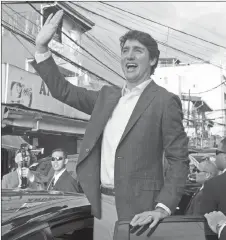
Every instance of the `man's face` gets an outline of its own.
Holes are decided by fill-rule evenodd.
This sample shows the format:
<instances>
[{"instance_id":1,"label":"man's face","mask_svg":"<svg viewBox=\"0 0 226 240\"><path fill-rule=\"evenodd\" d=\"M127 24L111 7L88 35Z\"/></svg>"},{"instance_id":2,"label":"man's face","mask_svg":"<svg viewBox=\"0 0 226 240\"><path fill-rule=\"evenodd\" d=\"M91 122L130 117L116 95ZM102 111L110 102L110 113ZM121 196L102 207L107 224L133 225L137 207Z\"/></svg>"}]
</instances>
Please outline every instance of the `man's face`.
<instances>
[{"instance_id":1,"label":"man's face","mask_svg":"<svg viewBox=\"0 0 226 240\"><path fill-rule=\"evenodd\" d=\"M66 162L67 164L67 159L65 159L64 153L60 151L57 151L52 154L52 158L51 163L54 170L55 171L61 171L64 167L65 169Z\"/></svg>"},{"instance_id":2,"label":"man's face","mask_svg":"<svg viewBox=\"0 0 226 240\"><path fill-rule=\"evenodd\" d=\"M151 66L153 66L156 62L156 58L152 59L150 58L148 50L145 46L138 41L136 40L127 40L124 45L121 52L121 66L125 76L128 82L133 83L140 83L150 78Z\"/></svg>"},{"instance_id":3,"label":"man's face","mask_svg":"<svg viewBox=\"0 0 226 240\"><path fill-rule=\"evenodd\" d=\"M15 161L18 165L19 168L23 167L22 166L23 161L22 154L20 151L19 153L17 153L15 157ZM23 159L26 161L28 168L30 164L30 155L28 151L26 151L26 157Z\"/></svg>"},{"instance_id":4,"label":"man's face","mask_svg":"<svg viewBox=\"0 0 226 240\"><path fill-rule=\"evenodd\" d=\"M206 169L205 167L205 163L200 163L197 168L198 170L198 172L196 172L196 182L202 184L207 180L210 174Z\"/></svg>"}]
</instances>

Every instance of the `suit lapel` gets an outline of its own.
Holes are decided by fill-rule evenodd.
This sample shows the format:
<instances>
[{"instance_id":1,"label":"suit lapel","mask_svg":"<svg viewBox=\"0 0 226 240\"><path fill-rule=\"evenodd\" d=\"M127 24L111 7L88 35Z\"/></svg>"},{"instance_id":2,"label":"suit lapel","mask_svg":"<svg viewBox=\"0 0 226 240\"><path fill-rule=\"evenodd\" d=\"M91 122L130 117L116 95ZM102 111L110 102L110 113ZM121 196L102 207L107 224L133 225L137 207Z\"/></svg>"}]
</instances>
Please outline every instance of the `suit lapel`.
<instances>
[{"instance_id":1,"label":"suit lapel","mask_svg":"<svg viewBox=\"0 0 226 240\"><path fill-rule=\"evenodd\" d=\"M119 144L120 144L128 133L129 132L140 117L141 115L146 109L150 104L155 97L158 89L158 87L154 81L151 81L149 85L145 88L138 101L134 109L126 127L120 140Z\"/></svg>"},{"instance_id":2,"label":"suit lapel","mask_svg":"<svg viewBox=\"0 0 226 240\"><path fill-rule=\"evenodd\" d=\"M102 114L99 115L98 118L97 124L94 125L96 126L95 128L96 134L94 134L95 136L99 138L99 137L102 133L105 127L107 122L111 116L113 111L114 111L115 107L117 104L121 96L121 91L117 90L118 91L111 92L107 97L105 100L103 108Z\"/></svg>"},{"instance_id":3,"label":"suit lapel","mask_svg":"<svg viewBox=\"0 0 226 240\"><path fill-rule=\"evenodd\" d=\"M89 154L91 149L90 146L94 147L101 134L102 134L107 122L111 116L114 109L118 102L120 97L121 97L121 91L117 89L110 92L106 98L100 100L105 102L100 103L100 109L94 113L93 114L93 120L94 124L90 123L89 127L88 125L87 132L83 141L85 142L84 147L85 145L84 150L90 149L89 150L88 152L84 152L80 154L80 158L78 162L78 166Z\"/></svg>"},{"instance_id":4,"label":"suit lapel","mask_svg":"<svg viewBox=\"0 0 226 240\"><path fill-rule=\"evenodd\" d=\"M57 187L59 185L59 181L62 181L67 175L67 171L66 169L58 179L55 184L54 187Z\"/></svg>"}]
</instances>

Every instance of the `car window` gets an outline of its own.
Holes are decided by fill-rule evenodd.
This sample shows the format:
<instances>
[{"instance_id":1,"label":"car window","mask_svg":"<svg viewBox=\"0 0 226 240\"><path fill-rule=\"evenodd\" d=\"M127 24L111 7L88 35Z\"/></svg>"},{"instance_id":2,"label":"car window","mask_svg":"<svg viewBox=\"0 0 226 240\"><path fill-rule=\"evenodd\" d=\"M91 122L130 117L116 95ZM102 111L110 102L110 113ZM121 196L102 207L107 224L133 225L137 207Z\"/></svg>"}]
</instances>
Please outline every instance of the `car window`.
<instances>
[{"instance_id":1,"label":"car window","mask_svg":"<svg viewBox=\"0 0 226 240\"><path fill-rule=\"evenodd\" d=\"M46 235L43 231L39 231L41 232L36 232L22 237L18 239L21 240L32 240L30 239L35 240L46 240L48 239Z\"/></svg>"},{"instance_id":2,"label":"car window","mask_svg":"<svg viewBox=\"0 0 226 240\"><path fill-rule=\"evenodd\" d=\"M154 229L150 229L148 224L142 227L136 228L131 229L129 226L129 222L125 221L120 221L116 223L115 228L115 239L118 240L122 239L139 240L158 240L162 239L173 240L189 240L193 239L202 240L206 240L206 235L212 234L205 231L205 223L204 218L200 217L192 217L172 216L165 219L157 225ZM172 231L173 228L177 231Z\"/></svg>"}]
</instances>

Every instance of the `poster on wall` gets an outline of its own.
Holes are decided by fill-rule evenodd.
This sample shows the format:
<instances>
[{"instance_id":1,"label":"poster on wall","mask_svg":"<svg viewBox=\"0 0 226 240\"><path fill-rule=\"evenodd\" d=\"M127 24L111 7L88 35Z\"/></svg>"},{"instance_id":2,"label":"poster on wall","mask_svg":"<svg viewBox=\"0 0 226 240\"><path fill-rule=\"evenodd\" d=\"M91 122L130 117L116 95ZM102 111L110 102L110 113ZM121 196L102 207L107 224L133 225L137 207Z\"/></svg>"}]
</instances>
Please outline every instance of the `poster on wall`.
<instances>
[{"instance_id":1,"label":"poster on wall","mask_svg":"<svg viewBox=\"0 0 226 240\"><path fill-rule=\"evenodd\" d=\"M89 115L86 114L59 101L52 97L50 92L48 88L42 79L37 75L11 65L4 63L2 66L2 104L17 104L22 105L31 109L39 110L60 115L68 117L73 118L84 120L89 120Z\"/></svg>"}]
</instances>

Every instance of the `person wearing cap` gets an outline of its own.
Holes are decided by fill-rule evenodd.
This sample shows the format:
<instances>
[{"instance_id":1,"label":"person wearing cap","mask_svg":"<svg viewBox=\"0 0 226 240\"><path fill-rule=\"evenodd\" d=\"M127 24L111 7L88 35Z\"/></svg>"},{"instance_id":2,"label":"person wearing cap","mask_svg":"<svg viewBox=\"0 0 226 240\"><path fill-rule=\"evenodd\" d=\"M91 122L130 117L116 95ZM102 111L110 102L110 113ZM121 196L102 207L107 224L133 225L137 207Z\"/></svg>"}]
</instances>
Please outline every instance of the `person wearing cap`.
<instances>
[{"instance_id":1,"label":"person wearing cap","mask_svg":"<svg viewBox=\"0 0 226 240\"><path fill-rule=\"evenodd\" d=\"M63 16L63 11L58 11L53 17L51 13L36 38L36 49L35 60L32 64L41 77L47 85L53 97L66 104L90 115L91 117L84 136L76 169L79 182L90 203L94 217L94 240L113 239L115 223L117 220L128 219L132 226L149 224L150 228L154 227L159 221L174 212L183 193L188 173L188 139L182 123L183 117L182 106L179 97L156 84L152 77L157 66L160 52L156 41L147 33L135 30L130 31L120 38L121 58L121 66L126 79L122 89L115 86L103 86L100 91L88 90L74 85L64 79L48 50L48 44L52 38ZM163 166L163 151L169 164L164 181Z\"/></svg>"},{"instance_id":2,"label":"person wearing cap","mask_svg":"<svg viewBox=\"0 0 226 240\"><path fill-rule=\"evenodd\" d=\"M13 171L3 176L2 183L2 189L20 189L22 184L22 177L28 178L27 179L27 188L35 189L37 190L42 189L42 185L38 176L32 171L29 168L31 160L31 154L28 149L27 151L26 149L26 159L27 167L24 167L22 164L23 160L21 151L19 149L16 153L15 158L15 162L17 166L16 170Z\"/></svg>"},{"instance_id":3,"label":"person wearing cap","mask_svg":"<svg viewBox=\"0 0 226 240\"><path fill-rule=\"evenodd\" d=\"M214 211L221 211L225 216L226 214L226 138L224 138L219 144L219 145L216 151L216 159L215 163L217 167L223 173L205 182L203 190L203 195L201 203L201 211L203 214L207 214Z\"/></svg>"},{"instance_id":4,"label":"person wearing cap","mask_svg":"<svg viewBox=\"0 0 226 240\"><path fill-rule=\"evenodd\" d=\"M52 167L53 171L53 175L49 180L47 184L47 190L51 190L67 192L80 192L79 186L77 182L70 174L67 170L66 167L68 160L67 155L65 150L61 148L59 148L52 151L51 162Z\"/></svg>"}]
</instances>

